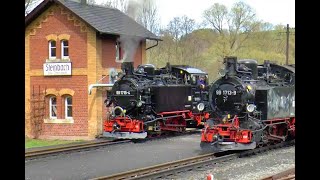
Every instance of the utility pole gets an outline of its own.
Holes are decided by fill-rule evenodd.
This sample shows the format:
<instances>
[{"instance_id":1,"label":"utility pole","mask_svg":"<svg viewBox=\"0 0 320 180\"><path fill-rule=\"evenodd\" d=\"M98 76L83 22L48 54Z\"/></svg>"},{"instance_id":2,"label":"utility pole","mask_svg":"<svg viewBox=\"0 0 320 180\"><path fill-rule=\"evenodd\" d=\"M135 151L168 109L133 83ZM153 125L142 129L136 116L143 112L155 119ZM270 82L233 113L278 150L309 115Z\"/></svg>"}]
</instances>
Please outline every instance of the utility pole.
<instances>
[{"instance_id":1,"label":"utility pole","mask_svg":"<svg viewBox=\"0 0 320 180\"><path fill-rule=\"evenodd\" d=\"M286 32L281 32L278 34L285 33L286 33L286 65L290 64L289 63L289 38L290 32L289 29L290 31L289 24L287 24L286 28ZM290 33L292 34L293 34L295 33Z\"/></svg>"}]
</instances>

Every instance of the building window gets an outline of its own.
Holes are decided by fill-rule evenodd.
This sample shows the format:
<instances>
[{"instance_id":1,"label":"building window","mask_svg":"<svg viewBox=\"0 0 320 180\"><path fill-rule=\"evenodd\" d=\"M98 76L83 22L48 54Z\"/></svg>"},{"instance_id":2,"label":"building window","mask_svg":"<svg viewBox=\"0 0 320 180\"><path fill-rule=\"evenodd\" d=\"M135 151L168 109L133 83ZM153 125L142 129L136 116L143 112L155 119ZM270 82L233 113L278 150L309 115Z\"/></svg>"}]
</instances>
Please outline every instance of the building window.
<instances>
[{"instance_id":1,"label":"building window","mask_svg":"<svg viewBox=\"0 0 320 180\"><path fill-rule=\"evenodd\" d=\"M52 40L50 41L49 42L49 59L56 59L56 41Z\"/></svg>"},{"instance_id":2,"label":"building window","mask_svg":"<svg viewBox=\"0 0 320 180\"><path fill-rule=\"evenodd\" d=\"M65 113L66 119L68 118L72 118L72 98L71 96L67 96L65 99Z\"/></svg>"},{"instance_id":3,"label":"building window","mask_svg":"<svg viewBox=\"0 0 320 180\"><path fill-rule=\"evenodd\" d=\"M51 96L53 97L50 97L49 102L49 113L50 119L57 119L57 100L55 96Z\"/></svg>"},{"instance_id":4,"label":"building window","mask_svg":"<svg viewBox=\"0 0 320 180\"><path fill-rule=\"evenodd\" d=\"M69 51L68 40L62 40L61 43L61 59L68 59L69 57Z\"/></svg>"},{"instance_id":5,"label":"building window","mask_svg":"<svg viewBox=\"0 0 320 180\"><path fill-rule=\"evenodd\" d=\"M116 61L121 61L122 59L122 55L120 42L118 41L117 41L115 46L116 48Z\"/></svg>"}]
</instances>

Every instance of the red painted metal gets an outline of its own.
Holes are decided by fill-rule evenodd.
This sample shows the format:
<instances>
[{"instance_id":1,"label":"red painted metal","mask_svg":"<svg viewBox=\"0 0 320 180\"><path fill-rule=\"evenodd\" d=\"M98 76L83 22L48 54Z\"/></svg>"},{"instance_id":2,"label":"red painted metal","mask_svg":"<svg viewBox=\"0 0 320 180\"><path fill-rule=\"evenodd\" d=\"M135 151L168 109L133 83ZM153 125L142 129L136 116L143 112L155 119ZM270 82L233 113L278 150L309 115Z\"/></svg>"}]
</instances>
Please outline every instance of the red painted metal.
<instances>
[{"instance_id":1,"label":"red painted metal","mask_svg":"<svg viewBox=\"0 0 320 180\"><path fill-rule=\"evenodd\" d=\"M178 132L185 131L186 127L186 119L191 119L196 120L199 126L203 120L209 118L209 113L197 113L193 114L190 110L181 110L183 111L162 112L156 115L166 120L162 121L159 121L160 129L162 131L176 131ZM112 132L116 129L114 129L114 125L115 123L119 125L119 129L115 131L122 132L142 132L147 130L145 129L144 128L144 124L142 120L136 119L130 119L128 116L124 117L118 116L113 119L104 121L104 131L108 132Z\"/></svg>"},{"instance_id":2,"label":"red painted metal","mask_svg":"<svg viewBox=\"0 0 320 180\"><path fill-rule=\"evenodd\" d=\"M143 121L135 119L130 119L126 117L117 117L114 119L110 120L106 120L104 124L104 131L109 132L115 131L114 130L113 126L115 123L119 124L120 127L121 128L116 131L125 132L142 132L143 130Z\"/></svg>"},{"instance_id":3,"label":"red painted metal","mask_svg":"<svg viewBox=\"0 0 320 180\"><path fill-rule=\"evenodd\" d=\"M214 125L213 127L209 127L207 124L205 127L202 131L201 140L203 142L213 142L217 139L215 139L215 135L223 136L225 141L231 142L244 143L250 143L252 140L252 132L249 130L240 130L239 125L239 120L237 116L235 116L230 124L230 122ZM278 137L279 141L281 138L285 139L290 132L294 137L295 133L295 117L290 117L292 118L288 118L265 120L263 121L272 129L269 129L269 134L274 137Z\"/></svg>"},{"instance_id":4,"label":"red painted metal","mask_svg":"<svg viewBox=\"0 0 320 180\"><path fill-rule=\"evenodd\" d=\"M216 140L214 137L215 135L219 136L218 135L223 137L225 141L231 142L244 143L250 143L252 139L252 132L249 130L240 130L239 125L239 120L237 116L235 116L231 122L226 123L222 124L214 125L213 128L209 128L206 124L205 130L204 128L202 131L201 141L208 142L212 142Z\"/></svg>"}]
</instances>

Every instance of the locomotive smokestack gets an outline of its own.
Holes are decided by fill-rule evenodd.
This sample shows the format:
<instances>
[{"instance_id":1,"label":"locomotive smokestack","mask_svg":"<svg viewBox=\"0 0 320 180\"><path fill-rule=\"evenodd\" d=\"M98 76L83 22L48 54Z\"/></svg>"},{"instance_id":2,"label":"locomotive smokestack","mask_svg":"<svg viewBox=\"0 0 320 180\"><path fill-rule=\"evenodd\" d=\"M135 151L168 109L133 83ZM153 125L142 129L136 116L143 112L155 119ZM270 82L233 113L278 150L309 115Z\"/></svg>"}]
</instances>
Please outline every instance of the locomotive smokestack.
<instances>
[{"instance_id":1,"label":"locomotive smokestack","mask_svg":"<svg viewBox=\"0 0 320 180\"><path fill-rule=\"evenodd\" d=\"M233 56L228 56L230 57L225 57L224 60L225 66L225 70L227 70L226 74L229 76L235 76L236 74L236 73L237 57Z\"/></svg>"},{"instance_id":2,"label":"locomotive smokestack","mask_svg":"<svg viewBox=\"0 0 320 180\"><path fill-rule=\"evenodd\" d=\"M132 75L134 70L133 62L124 62L121 64L121 68L123 72L127 75Z\"/></svg>"}]
</instances>

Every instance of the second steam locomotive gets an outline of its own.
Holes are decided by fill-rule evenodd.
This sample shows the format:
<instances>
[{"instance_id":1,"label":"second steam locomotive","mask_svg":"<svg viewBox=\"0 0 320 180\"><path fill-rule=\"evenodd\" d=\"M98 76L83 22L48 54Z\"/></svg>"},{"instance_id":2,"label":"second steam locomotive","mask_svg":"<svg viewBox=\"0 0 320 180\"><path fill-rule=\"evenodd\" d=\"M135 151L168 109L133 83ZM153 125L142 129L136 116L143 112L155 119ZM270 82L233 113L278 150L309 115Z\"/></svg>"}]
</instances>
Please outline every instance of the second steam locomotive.
<instances>
[{"instance_id":1,"label":"second steam locomotive","mask_svg":"<svg viewBox=\"0 0 320 180\"><path fill-rule=\"evenodd\" d=\"M294 66L280 65L266 61L262 65L258 65L257 61L249 59L239 60L235 57L228 57L224 59L225 66L224 70L220 73L221 77L215 81L210 85L209 96L210 106L212 110L211 118L206 123L205 127L202 131L200 148L216 151L239 150L252 149L266 144L279 142L294 138L295 134L295 70Z\"/></svg>"},{"instance_id":2,"label":"second steam locomotive","mask_svg":"<svg viewBox=\"0 0 320 180\"><path fill-rule=\"evenodd\" d=\"M193 124L200 125L204 120L209 118L209 113L207 110L209 100L208 89L208 74L196 68L182 65L180 66L167 64L166 67L158 69L151 64L139 65L135 70L132 62L123 62L121 67L124 74L114 84L111 90L107 92L107 98L105 102L107 107L112 107L110 118L104 122L104 131L103 136L121 139L142 139L151 136L157 136L165 132L184 132L188 124Z\"/></svg>"}]
</instances>

